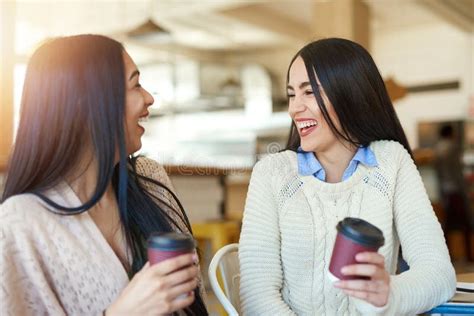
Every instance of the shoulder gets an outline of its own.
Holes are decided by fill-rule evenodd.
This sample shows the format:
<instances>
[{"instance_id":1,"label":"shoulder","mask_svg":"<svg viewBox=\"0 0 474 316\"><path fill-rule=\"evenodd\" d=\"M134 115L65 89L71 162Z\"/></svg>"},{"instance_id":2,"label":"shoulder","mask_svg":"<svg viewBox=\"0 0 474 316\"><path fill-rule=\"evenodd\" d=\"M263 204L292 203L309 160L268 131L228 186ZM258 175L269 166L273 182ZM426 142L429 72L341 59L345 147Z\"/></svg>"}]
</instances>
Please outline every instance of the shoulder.
<instances>
[{"instance_id":1,"label":"shoulder","mask_svg":"<svg viewBox=\"0 0 474 316\"><path fill-rule=\"evenodd\" d=\"M256 163L253 169L253 174L257 174L262 173L268 176L272 176L293 174L297 174L297 159L296 152L288 150L273 154L269 154Z\"/></svg>"},{"instance_id":2,"label":"shoulder","mask_svg":"<svg viewBox=\"0 0 474 316\"><path fill-rule=\"evenodd\" d=\"M301 181L300 177L298 173L297 158L295 152L287 150L283 152L267 155L256 164L253 169L250 184L253 191L258 187L263 190L268 190L278 194L284 193L289 190L300 187Z\"/></svg>"},{"instance_id":3,"label":"shoulder","mask_svg":"<svg viewBox=\"0 0 474 316\"><path fill-rule=\"evenodd\" d=\"M407 150L406 149L403 145L396 141L390 140L380 140L378 141L374 141L370 143L370 147L374 152L377 155L391 155L395 154L399 155L401 154L405 154L405 153L409 155Z\"/></svg>"},{"instance_id":4,"label":"shoulder","mask_svg":"<svg viewBox=\"0 0 474 316\"><path fill-rule=\"evenodd\" d=\"M143 156L137 158L135 167L137 173L144 176L149 179L139 179L140 183L146 191L151 192L158 193L160 197L165 199L169 204L179 208L179 207L176 203L174 195L176 191L165 169L161 164L154 160ZM152 181L148 180L151 179Z\"/></svg>"},{"instance_id":5,"label":"shoulder","mask_svg":"<svg viewBox=\"0 0 474 316\"><path fill-rule=\"evenodd\" d=\"M33 194L25 193L27 194L21 194L10 197L6 200L0 205L0 222L2 223L9 218L18 217L29 217L27 218L36 217L41 217L41 213L47 210L39 198Z\"/></svg>"},{"instance_id":6,"label":"shoulder","mask_svg":"<svg viewBox=\"0 0 474 316\"><path fill-rule=\"evenodd\" d=\"M22 233L30 233L36 231L40 227L47 228L53 226L51 224L55 222L57 215L51 212L38 197L32 194L19 194L9 198L0 205L0 229L2 233L11 232L17 236Z\"/></svg>"},{"instance_id":7,"label":"shoulder","mask_svg":"<svg viewBox=\"0 0 474 316\"><path fill-rule=\"evenodd\" d=\"M135 167L138 174L142 175L164 184L169 184L170 182L169 178L164 168L161 164L154 160L143 156L137 158Z\"/></svg>"},{"instance_id":8,"label":"shoulder","mask_svg":"<svg viewBox=\"0 0 474 316\"><path fill-rule=\"evenodd\" d=\"M381 140L372 142L369 146L374 153L376 157L378 163L382 166L386 164L393 165L398 165L407 159L412 161L412 159L406 148L398 142L390 140Z\"/></svg>"}]
</instances>

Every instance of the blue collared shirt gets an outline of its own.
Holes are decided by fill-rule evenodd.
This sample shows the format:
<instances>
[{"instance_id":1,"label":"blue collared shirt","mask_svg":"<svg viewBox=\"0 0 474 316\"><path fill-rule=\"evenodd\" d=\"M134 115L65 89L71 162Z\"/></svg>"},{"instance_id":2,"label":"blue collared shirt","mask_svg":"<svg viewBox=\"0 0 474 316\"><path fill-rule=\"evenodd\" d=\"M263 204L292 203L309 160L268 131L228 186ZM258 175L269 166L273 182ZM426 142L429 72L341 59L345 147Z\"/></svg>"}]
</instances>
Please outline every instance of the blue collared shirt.
<instances>
[{"instance_id":1,"label":"blue collared shirt","mask_svg":"<svg viewBox=\"0 0 474 316\"><path fill-rule=\"evenodd\" d=\"M317 159L313 152L307 152L303 151L300 146L297 151L298 168L299 174L304 176L313 175L317 178L322 181L326 181L326 173L319 161ZM361 163L369 167L374 167L378 165L375 155L372 150L368 147L359 147L357 151L352 159L343 174L342 181L346 180L352 176L356 170L359 163Z\"/></svg>"}]
</instances>

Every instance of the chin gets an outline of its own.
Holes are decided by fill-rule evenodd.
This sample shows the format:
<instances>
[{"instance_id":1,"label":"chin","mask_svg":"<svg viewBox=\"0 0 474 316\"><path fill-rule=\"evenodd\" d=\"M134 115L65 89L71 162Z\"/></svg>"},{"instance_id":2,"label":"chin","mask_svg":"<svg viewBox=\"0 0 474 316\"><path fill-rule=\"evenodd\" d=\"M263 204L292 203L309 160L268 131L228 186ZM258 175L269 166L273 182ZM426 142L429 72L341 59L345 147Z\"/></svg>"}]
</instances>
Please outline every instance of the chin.
<instances>
[{"instance_id":1,"label":"chin","mask_svg":"<svg viewBox=\"0 0 474 316\"><path fill-rule=\"evenodd\" d=\"M306 152L314 152L316 151L316 147L315 144L311 144L307 142L301 142L301 145L300 145L303 151L304 150Z\"/></svg>"},{"instance_id":2,"label":"chin","mask_svg":"<svg viewBox=\"0 0 474 316\"><path fill-rule=\"evenodd\" d=\"M142 146L141 142L138 142L138 143L130 145L129 147L127 144L126 149L127 155L131 155L140 150Z\"/></svg>"},{"instance_id":3,"label":"chin","mask_svg":"<svg viewBox=\"0 0 474 316\"><path fill-rule=\"evenodd\" d=\"M141 145L134 147L133 150L129 155L131 155L135 153L141 149Z\"/></svg>"}]
</instances>

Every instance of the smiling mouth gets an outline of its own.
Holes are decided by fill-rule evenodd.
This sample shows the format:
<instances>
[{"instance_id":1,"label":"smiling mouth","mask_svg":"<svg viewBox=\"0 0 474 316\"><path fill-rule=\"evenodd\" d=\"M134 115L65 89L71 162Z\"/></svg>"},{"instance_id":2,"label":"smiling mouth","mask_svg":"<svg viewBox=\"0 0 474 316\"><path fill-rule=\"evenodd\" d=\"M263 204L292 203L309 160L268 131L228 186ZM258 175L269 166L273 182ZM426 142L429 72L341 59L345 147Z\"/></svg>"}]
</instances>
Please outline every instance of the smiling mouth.
<instances>
[{"instance_id":1,"label":"smiling mouth","mask_svg":"<svg viewBox=\"0 0 474 316\"><path fill-rule=\"evenodd\" d=\"M149 113L147 111L147 113L143 115L138 118L138 124L141 128L143 126L139 123L143 123L148 121L149 117Z\"/></svg>"},{"instance_id":2,"label":"smiling mouth","mask_svg":"<svg viewBox=\"0 0 474 316\"><path fill-rule=\"evenodd\" d=\"M304 121L299 121L295 122L296 126L297 126L301 136L305 136L311 132L318 126L318 122L315 120L306 120Z\"/></svg>"}]
</instances>

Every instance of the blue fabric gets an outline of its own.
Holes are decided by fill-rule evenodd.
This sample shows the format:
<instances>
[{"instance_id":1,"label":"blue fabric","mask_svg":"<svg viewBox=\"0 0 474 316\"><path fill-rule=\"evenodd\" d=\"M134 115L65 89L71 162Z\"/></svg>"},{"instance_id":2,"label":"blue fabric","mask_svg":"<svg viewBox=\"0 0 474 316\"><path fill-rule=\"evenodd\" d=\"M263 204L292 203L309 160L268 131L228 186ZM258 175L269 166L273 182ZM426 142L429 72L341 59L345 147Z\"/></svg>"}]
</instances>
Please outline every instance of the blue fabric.
<instances>
[{"instance_id":1,"label":"blue fabric","mask_svg":"<svg viewBox=\"0 0 474 316\"><path fill-rule=\"evenodd\" d=\"M326 181L326 175L325 171L320 163L317 159L313 152L307 152L303 151L300 146L297 151L298 168L299 174L304 176L313 175L317 178L322 181ZM343 174L342 181L346 180L352 176L356 170L359 163L361 163L369 167L374 167L378 165L375 155L372 150L368 147L359 147L357 151L346 169Z\"/></svg>"},{"instance_id":2,"label":"blue fabric","mask_svg":"<svg viewBox=\"0 0 474 316\"><path fill-rule=\"evenodd\" d=\"M453 305L443 304L425 313L430 314L440 314L447 315L445 314L454 315L474 315L474 306L468 304L462 305L462 303L458 304L460 305Z\"/></svg>"}]
</instances>

